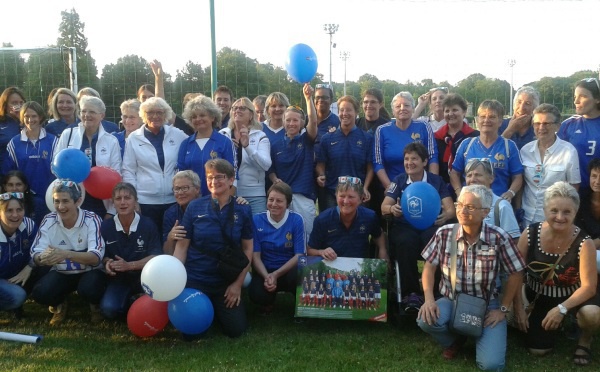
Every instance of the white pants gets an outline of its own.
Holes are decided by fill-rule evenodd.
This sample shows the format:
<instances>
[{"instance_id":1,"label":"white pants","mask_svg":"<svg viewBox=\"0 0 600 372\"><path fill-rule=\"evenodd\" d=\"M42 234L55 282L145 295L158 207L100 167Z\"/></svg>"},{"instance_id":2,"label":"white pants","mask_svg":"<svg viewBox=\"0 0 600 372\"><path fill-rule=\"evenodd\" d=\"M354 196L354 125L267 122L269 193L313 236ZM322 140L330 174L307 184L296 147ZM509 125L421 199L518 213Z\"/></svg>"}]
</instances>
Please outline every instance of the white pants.
<instances>
[{"instance_id":1,"label":"white pants","mask_svg":"<svg viewBox=\"0 0 600 372\"><path fill-rule=\"evenodd\" d=\"M303 217L305 230L306 244L308 243L308 239L312 231L313 225L314 220L316 216L316 209L315 202L311 199L303 195L298 193L293 194L292 202L289 208L293 211L299 214Z\"/></svg>"}]
</instances>

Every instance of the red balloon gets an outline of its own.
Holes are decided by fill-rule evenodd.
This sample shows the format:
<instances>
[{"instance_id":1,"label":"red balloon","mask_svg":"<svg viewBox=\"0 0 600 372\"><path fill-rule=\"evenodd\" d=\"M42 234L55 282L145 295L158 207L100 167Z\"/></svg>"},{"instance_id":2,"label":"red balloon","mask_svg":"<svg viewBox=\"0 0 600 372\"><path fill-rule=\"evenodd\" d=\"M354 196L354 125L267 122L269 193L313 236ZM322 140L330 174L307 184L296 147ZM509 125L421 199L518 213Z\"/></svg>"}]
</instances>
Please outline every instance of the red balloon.
<instances>
[{"instance_id":1,"label":"red balloon","mask_svg":"<svg viewBox=\"0 0 600 372\"><path fill-rule=\"evenodd\" d=\"M156 301L147 295L143 295L132 304L127 315L127 321L128 327L132 333L140 337L152 337L164 329L169 322L168 311L168 302Z\"/></svg>"},{"instance_id":2,"label":"red balloon","mask_svg":"<svg viewBox=\"0 0 600 372\"><path fill-rule=\"evenodd\" d=\"M96 166L91 168L89 176L83 181L84 186L87 192L94 197L100 199L111 199L112 195L112 191L116 184L118 184L122 179L120 174L116 171L110 168L103 166Z\"/></svg>"}]
</instances>

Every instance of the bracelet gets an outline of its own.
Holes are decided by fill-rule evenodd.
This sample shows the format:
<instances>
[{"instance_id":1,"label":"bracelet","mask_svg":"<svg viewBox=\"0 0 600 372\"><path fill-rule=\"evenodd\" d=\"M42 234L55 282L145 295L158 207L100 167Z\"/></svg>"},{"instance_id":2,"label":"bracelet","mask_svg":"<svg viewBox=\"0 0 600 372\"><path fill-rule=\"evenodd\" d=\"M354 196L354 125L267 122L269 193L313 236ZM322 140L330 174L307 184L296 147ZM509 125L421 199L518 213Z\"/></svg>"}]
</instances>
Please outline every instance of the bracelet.
<instances>
[{"instance_id":1,"label":"bracelet","mask_svg":"<svg viewBox=\"0 0 600 372\"><path fill-rule=\"evenodd\" d=\"M516 194L513 190L509 188L507 191L508 192L510 192L514 198L516 195Z\"/></svg>"}]
</instances>

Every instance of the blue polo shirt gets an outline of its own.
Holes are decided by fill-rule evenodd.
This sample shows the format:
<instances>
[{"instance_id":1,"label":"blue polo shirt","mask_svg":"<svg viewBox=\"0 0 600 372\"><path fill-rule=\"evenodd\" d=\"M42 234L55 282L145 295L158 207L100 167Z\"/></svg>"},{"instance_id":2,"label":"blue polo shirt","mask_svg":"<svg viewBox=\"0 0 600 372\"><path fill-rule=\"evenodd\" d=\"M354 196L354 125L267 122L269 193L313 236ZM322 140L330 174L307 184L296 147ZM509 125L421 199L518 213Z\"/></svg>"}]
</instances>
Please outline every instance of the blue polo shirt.
<instances>
[{"instance_id":1,"label":"blue polo shirt","mask_svg":"<svg viewBox=\"0 0 600 372\"><path fill-rule=\"evenodd\" d=\"M268 217L268 212L263 212L253 216L254 227L253 232L253 251L261 254L261 260L268 272L272 272L278 269L288 262L291 258L298 254L305 254L305 236L303 219L300 214L288 210L282 221L276 223Z\"/></svg>"},{"instance_id":2,"label":"blue polo shirt","mask_svg":"<svg viewBox=\"0 0 600 372\"><path fill-rule=\"evenodd\" d=\"M165 162L163 145L165 133L164 127L161 127L159 131L156 135L147 128L149 127L145 127L143 132L146 139L152 144L156 151L159 164L162 170L164 171L164 166Z\"/></svg>"},{"instance_id":3,"label":"blue polo shirt","mask_svg":"<svg viewBox=\"0 0 600 372\"><path fill-rule=\"evenodd\" d=\"M512 176L522 174L524 170L523 168L519 150L516 145L512 140L505 139L501 136L498 136L497 140L492 144L490 148L486 148L481 142L479 137L463 140L458 148L455 159L452 166L452 169L463 175L468 160L472 158L488 158L494 169L494 180L491 187L495 195L501 195L509 189ZM469 147L468 153L466 153L467 147ZM507 155L507 146L509 153Z\"/></svg>"},{"instance_id":4,"label":"blue polo shirt","mask_svg":"<svg viewBox=\"0 0 600 372\"><path fill-rule=\"evenodd\" d=\"M581 176L581 182L580 187L584 189L589 188L589 179L588 164L594 158L600 157L600 117L592 119L587 119L582 116L576 115L565 120L561 125L557 134L559 138L571 143L576 148L579 155L579 161Z\"/></svg>"},{"instance_id":5,"label":"blue polo shirt","mask_svg":"<svg viewBox=\"0 0 600 372\"><path fill-rule=\"evenodd\" d=\"M20 123L11 117L6 114L5 121L0 121L0 161L4 161L6 157L7 153L7 147L10 141L21 132Z\"/></svg>"},{"instance_id":6,"label":"blue polo shirt","mask_svg":"<svg viewBox=\"0 0 600 372\"><path fill-rule=\"evenodd\" d=\"M179 224L181 224L183 219L184 211L179 204L175 203L169 207L164 213L163 218L163 228L162 230L163 234L162 239L163 245L167 241L168 235L174 226L176 221L179 221Z\"/></svg>"},{"instance_id":7,"label":"blue polo shirt","mask_svg":"<svg viewBox=\"0 0 600 372\"><path fill-rule=\"evenodd\" d=\"M304 132L291 139L287 136L271 145L271 153L272 165L268 173L276 173L277 177L281 179L291 187L294 193L298 193L315 201L314 165L314 142L310 140L306 132Z\"/></svg>"},{"instance_id":8,"label":"blue polo shirt","mask_svg":"<svg viewBox=\"0 0 600 372\"><path fill-rule=\"evenodd\" d=\"M340 120L338 116L330 111L329 115L325 119L318 123L317 128L317 135L315 143L315 154L318 154L319 149L322 136L339 128L340 124Z\"/></svg>"},{"instance_id":9,"label":"blue polo shirt","mask_svg":"<svg viewBox=\"0 0 600 372\"><path fill-rule=\"evenodd\" d=\"M326 187L331 190L335 190L340 176L350 176L359 177L364 183L367 171L367 166L372 158L373 137L369 134L355 126L346 136L339 128L334 132L325 134L322 138L319 152L317 156L317 163L325 163Z\"/></svg>"},{"instance_id":10,"label":"blue polo shirt","mask_svg":"<svg viewBox=\"0 0 600 372\"><path fill-rule=\"evenodd\" d=\"M273 144L278 141L283 139L285 136L285 130L283 127L278 131L276 132L271 129L267 124L267 122L263 122L265 123L262 123L263 131L269 140L270 143Z\"/></svg>"},{"instance_id":11,"label":"blue polo shirt","mask_svg":"<svg viewBox=\"0 0 600 372\"><path fill-rule=\"evenodd\" d=\"M395 118L390 122L382 125L377 128L375 132L373 155L373 168L375 173L382 169L386 171L388 177L391 181L400 174L405 172L404 165L404 149L406 145L413 142L417 142L422 144L426 147L428 155L428 164L439 164L437 146L432 129L428 124L418 121L411 121L410 125L404 130L397 127Z\"/></svg>"},{"instance_id":12,"label":"blue polo shirt","mask_svg":"<svg viewBox=\"0 0 600 372\"><path fill-rule=\"evenodd\" d=\"M177 167L180 171L185 170L191 170L197 173L201 181L201 196L210 194L206 182L204 165L208 160L215 159L225 159L233 165L235 170L236 168L234 143L228 137L221 134L217 131L214 128L203 149L200 148L197 142L195 133L181 143L178 156Z\"/></svg>"},{"instance_id":13,"label":"blue polo shirt","mask_svg":"<svg viewBox=\"0 0 600 372\"><path fill-rule=\"evenodd\" d=\"M71 126L68 124L62 119L57 120L51 119L53 121L48 121L46 125L45 126L46 132L52 134L58 138L61 136L63 131L69 127ZM76 119L75 123L71 124L74 128L77 126L80 120Z\"/></svg>"},{"instance_id":14,"label":"blue polo shirt","mask_svg":"<svg viewBox=\"0 0 600 372\"><path fill-rule=\"evenodd\" d=\"M388 187L385 192L385 196L398 200L398 198L401 198L404 191L407 187L413 183L409 178L407 174L403 173L393 179L392 183ZM445 181L439 176L425 171L426 177L425 182L433 186L440 196L440 200L447 197L451 197L449 190ZM408 224L403 214L401 217L394 219L400 223Z\"/></svg>"},{"instance_id":15,"label":"blue polo shirt","mask_svg":"<svg viewBox=\"0 0 600 372\"><path fill-rule=\"evenodd\" d=\"M106 244L105 257L114 258L118 255L126 261L137 261L152 255L159 255L163 253L156 226L148 217L141 216L137 212L131 225L129 235L124 232L121 223L117 220L118 215L103 221L101 225L101 234Z\"/></svg>"},{"instance_id":16,"label":"blue polo shirt","mask_svg":"<svg viewBox=\"0 0 600 372\"><path fill-rule=\"evenodd\" d=\"M219 210L211 195L207 195L191 202L187 207L181 224L187 232L186 238L191 240L185 264L188 281L198 282L207 285L224 286L229 284L224 281L217 270L217 259L200 251L203 250L217 251L223 249L227 243L223 236L221 225L224 225L224 232L233 241L240 244L239 249L241 249L241 239L253 239L252 214L250 206L237 204L232 197L226 206ZM229 208L233 208L233 222L229 220Z\"/></svg>"},{"instance_id":17,"label":"blue polo shirt","mask_svg":"<svg viewBox=\"0 0 600 372\"><path fill-rule=\"evenodd\" d=\"M510 139L515 143L519 150L526 144L534 140L535 140L535 135L533 125L530 125L528 129L522 137L519 133L514 133ZM501 125L497 133L501 136L502 134L507 128L511 118L508 118L503 120Z\"/></svg>"},{"instance_id":18,"label":"blue polo shirt","mask_svg":"<svg viewBox=\"0 0 600 372\"><path fill-rule=\"evenodd\" d=\"M31 219L25 217L20 225L11 237L7 237L2 229L0 229L0 279L10 279L16 275L30 262L31 258L30 252L31 246L36 236L37 228Z\"/></svg>"},{"instance_id":19,"label":"blue polo shirt","mask_svg":"<svg viewBox=\"0 0 600 372\"><path fill-rule=\"evenodd\" d=\"M308 244L312 248L321 250L329 247L333 248L337 255L341 257L368 258L369 236L373 238L378 238L382 232L378 218L374 211L359 205L357 209L357 214L349 229L341 222L338 207L329 208L318 215L315 220Z\"/></svg>"}]
</instances>

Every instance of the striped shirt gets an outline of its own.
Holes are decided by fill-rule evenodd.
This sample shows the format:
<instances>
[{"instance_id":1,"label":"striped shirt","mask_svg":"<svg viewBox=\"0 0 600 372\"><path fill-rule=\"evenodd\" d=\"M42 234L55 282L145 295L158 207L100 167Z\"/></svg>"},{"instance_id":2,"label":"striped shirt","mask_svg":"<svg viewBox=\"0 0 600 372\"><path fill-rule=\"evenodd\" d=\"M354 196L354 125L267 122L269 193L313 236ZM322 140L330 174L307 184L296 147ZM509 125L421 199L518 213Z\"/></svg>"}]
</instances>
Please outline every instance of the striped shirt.
<instances>
[{"instance_id":1,"label":"striped shirt","mask_svg":"<svg viewBox=\"0 0 600 372\"><path fill-rule=\"evenodd\" d=\"M509 235L501 229L483 222L478 242L470 245L463 236L463 228L459 229L456 237L457 247L456 291L488 300L490 299L490 285L493 284L500 270L510 275L525 269L525 263L523 258ZM432 265L442 267L442 279L440 283L440 293L446 297L453 299L450 279L451 247L451 239L453 223L440 228L422 252L423 258ZM494 291L496 286L492 285Z\"/></svg>"}]
</instances>

